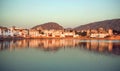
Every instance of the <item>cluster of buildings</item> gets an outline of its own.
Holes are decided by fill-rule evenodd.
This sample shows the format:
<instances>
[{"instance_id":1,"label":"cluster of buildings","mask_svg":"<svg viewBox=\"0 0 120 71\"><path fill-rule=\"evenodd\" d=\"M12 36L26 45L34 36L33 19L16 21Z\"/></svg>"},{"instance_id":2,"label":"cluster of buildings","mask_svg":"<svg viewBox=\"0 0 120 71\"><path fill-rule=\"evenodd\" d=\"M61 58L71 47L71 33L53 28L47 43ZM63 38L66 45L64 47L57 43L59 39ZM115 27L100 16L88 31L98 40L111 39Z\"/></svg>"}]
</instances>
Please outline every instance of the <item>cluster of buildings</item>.
<instances>
[{"instance_id":1,"label":"cluster of buildings","mask_svg":"<svg viewBox=\"0 0 120 71\"><path fill-rule=\"evenodd\" d=\"M4 27L0 27L0 37L3 38L16 37L27 37L28 36L28 32L29 30L28 29L18 28L17 28L13 26L14 27L8 28Z\"/></svg>"},{"instance_id":2,"label":"cluster of buildings","mask_svg":"<svg viewBox=\"0 0 120 71\"><path fill-rule=\"evenodd\" d=\"M79 34L79 36L85 36L87 38L104 38L113 36L113 30L111 29L97 28L99 29L90 29L77 31L77 34Z\"/></svg>"},{"instance_id":3,"label":"cluster of buildings","mask_svg":"<svg viewBox=\"0 0 120 71\"><path fill-rule=\"evenodd\" d=\"M30 38L57 38L72 37L78 37L77 33L76 35L74 31L66 30L55 30L53 29L49 30L45 30L44 28L44 30L40 28L32 29L17 28L15 27L7 28L1 27L0 30L0 37L5 38L11 37L15 37Z\"/></svg>"},{"instance_id":4,"label":"cluster of buildings","mask_svg":"<svg viewBox=\"0 0 120 71\"><path fill-rule=\"evenodd\" d=\"M113 35L113 30L111 29L107 29L107 30L103 28L99 28L96 30L97 29L87 30L87 36L91 37L92 38L103 38L108 37Z\"/></svg>"},{"instance_id":5,"label":"cluster of buildings","mask_svg":"<svg viewBox=\"0 0 120 71\"><path fill-rule=\"evenodd\" d=\"M40 27L35 29L31 29L17 28L13 26L13 27L10 28L0 27L0 38L9 38L13 37L13 38L17 37L26 38L66 38L67 37L78 38L82 36L86 36L92 38L104 38L110 36L114 35L113 34L113 30L111 29L105 30L104 28L100 28L96 30L97 29L83 30L78 31L72 30L65 30L67 29L59 30L53 30L55 29L47 30L43 29ZM84 33L86 35L81 35Z\"/></svg>"}]
</instances>

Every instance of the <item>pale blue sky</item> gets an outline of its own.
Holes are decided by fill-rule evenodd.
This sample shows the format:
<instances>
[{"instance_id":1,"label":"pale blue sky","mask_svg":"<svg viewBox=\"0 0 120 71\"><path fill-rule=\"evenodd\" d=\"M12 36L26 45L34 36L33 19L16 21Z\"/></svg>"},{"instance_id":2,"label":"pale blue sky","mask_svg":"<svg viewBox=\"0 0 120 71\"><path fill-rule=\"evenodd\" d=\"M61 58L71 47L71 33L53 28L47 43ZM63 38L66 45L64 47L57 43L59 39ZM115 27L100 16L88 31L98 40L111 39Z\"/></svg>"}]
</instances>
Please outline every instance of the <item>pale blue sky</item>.
<instances>
[{"instance_id":1,"label":"pale blue sky","mask_svg":"<svg viewBox=\"0 0 120 71\"><path fill-rule=\"evenodd\" d=\"M120 18L120 0L0 0L0 26L5 26L10 27L14 25L15 26L27 28L30 28L36 25L42 24L48 22L56 22L63 26L64 27L73 27L71 28L81 25L86 24L92 22L105 20L109 19L113 19Z\"/></svg>"}]
</instances>

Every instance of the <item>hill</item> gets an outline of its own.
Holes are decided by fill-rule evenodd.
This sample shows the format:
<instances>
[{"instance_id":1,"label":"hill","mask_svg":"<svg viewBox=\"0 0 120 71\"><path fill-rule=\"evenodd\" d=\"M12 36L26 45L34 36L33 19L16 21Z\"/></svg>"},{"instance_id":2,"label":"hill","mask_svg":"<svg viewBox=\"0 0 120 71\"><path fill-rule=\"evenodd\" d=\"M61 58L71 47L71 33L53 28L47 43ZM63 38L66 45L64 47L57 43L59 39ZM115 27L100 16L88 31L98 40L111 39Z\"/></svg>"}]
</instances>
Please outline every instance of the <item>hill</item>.
<instances>
[{"instance_id":1,"label":"hill","mask_svg":"<svg viewBox=\"0 0 120 71\"><path fill-rule=\"evenodd\" d=\"M64 29L62 26L57 23L53 22L50 22L46 23L39 25L33 27L32 29L34 29L41 28L45 30L49 30L53 29L56 30L60 30Z\"/></svg>"},{"instance_id":2,"label":"hill","mask_svg":"<svg viewBox=\"0 0 120 71\"><path fill-rule=\"evenodd\" d=\"M108 29L112 29L118 31L120 31L120 19L111 19L113 20L108 20L96 22L91 23L84 25L79 26L74 28L74 30L82 30L93 29L97 29L103 27L101 28Z\"/></svg>"},{"instance_id":3,"label":"hill","mask_svg":"<svg viewBox=\"0 0 120 71\"><path fill-rule=\"evenodd\" d=\"M7 27L0 26L0 29L7 29Z\"/></svg>"}]
</instances>

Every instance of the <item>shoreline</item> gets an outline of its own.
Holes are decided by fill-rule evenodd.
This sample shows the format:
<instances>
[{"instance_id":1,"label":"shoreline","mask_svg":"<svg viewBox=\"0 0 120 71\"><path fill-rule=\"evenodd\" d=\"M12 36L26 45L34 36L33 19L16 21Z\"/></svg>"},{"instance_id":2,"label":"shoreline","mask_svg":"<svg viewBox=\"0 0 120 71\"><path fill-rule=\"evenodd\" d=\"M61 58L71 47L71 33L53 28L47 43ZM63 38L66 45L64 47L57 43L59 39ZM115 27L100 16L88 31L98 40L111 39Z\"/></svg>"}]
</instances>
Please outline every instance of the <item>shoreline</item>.
<instances>
[{"instance_id":1,"label":"shoreline","mask_svg":"<svg viewBox=\"0 0 120 71\"><path fill-rule=\"evenodd\" d=\"M29 39L73 39L86 40L120 40L120 35L116 35L118 36L114 36L103 38L95 38L85 37L87 36L83 37L0 37L0 41L5 40L16 40Z\"/></svg>"}]
</instances>

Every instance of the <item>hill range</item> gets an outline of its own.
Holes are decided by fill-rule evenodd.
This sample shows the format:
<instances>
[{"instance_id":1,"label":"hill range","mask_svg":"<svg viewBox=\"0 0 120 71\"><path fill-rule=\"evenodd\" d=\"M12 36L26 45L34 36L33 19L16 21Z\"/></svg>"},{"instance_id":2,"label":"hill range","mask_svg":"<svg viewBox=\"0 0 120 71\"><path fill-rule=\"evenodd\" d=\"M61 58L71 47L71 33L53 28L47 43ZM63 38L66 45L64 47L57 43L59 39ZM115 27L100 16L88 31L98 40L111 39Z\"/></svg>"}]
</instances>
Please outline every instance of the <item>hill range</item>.
<instances>
[{"instance_id":1,"label":"hill range","mask_svg":"<svg viewBox=\"0 0 120 71\"><path fill-rule=\"evenodd\" d=\"M90 23L83 25L81 25L77 27L73 28L73 30L82 30L93 29L97 29L103 27L101 28L108 29L112 29L118 31L120 31L120 19L113 19L111 20L107 20L101 21ZM32 29L39 28L39 27L43 29L50 30L50 29L59 30L65 29L65 28L57 23L53 22L50 22L46 23L32 27Z\"/></svg>"}]
</instances>

